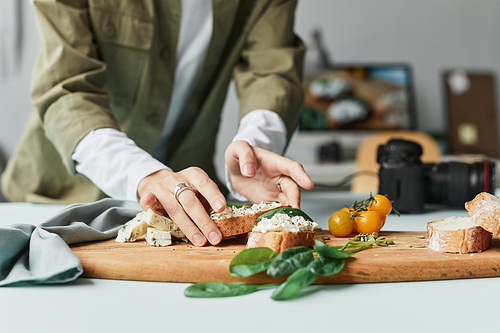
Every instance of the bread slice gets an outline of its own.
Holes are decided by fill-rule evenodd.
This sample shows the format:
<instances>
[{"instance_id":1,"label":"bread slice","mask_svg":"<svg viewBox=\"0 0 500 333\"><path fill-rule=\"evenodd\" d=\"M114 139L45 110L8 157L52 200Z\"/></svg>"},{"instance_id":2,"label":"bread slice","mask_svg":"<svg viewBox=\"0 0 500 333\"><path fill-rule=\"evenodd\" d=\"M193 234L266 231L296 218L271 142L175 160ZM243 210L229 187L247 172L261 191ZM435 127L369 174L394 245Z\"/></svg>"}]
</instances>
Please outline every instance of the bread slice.
<instances>
[{"instance_id":1,"label":"bread slice","mask_svg":"<svg viewBox=\"0 0 500 333\"><path fill-rule=\"evenodd\" d=\"M427 247L435 251L442 252L461 253L482 252L490 247L492 235L477 224L469 217L448 217L440 220L427 223Z\"/></svg>"},{"instance_id":2,"label":"bread slice","mask_svg":"<svg viewBox=\"0 0 500 333\"><path fill-rule=\"evenodd\" d=\"M290 248L300 246L311 247L314 241L315 231L318 225L314 222L307 219L303 216L289 216L288 214L278 213L269 218L262 218L260 222L252 229L247 242L247 248L266 247L270 248L275 252L280 253Z\"/></svg>"},{"instance_id":3,"label":"bread slice","mask_svg":"<svg viewBox=\"0 0 500 333\"><path fill-rule=\"evenodd\" d=\"M247 248L266 247L270 248L275 252L280 253L290 248L301 246L312 247L314 241L315 231L307 231L293 232L289 231L287 232L268 232L264 233L258 232L252 232L249 237L247 243Z\"/></svg>"},{"instance_id":4,"label":"bread slice","mask_svg":"<svg viewBox=\"0 0 500 333\"><path fill-rule=\"evenodd\" d=\"M500 199L496 196L486 192L481 192L471 201L465 203L465 207L469 214L476 224L480 225L481 227L490 232L495 236L500 236Z\"/></svg>"},{"instance_id":5,"label":"bread slice","mask_svg":"<svg viewBox=\"0 0 500 333\"><path fill-rule=\"evenodd\" d=\"M223 238L248 233L252 231L253 227L257 225L257 219L263 214L271 210L285 206L275 202L265 203L264 202L259 204L247 205L239 207L228 205L223 213L214 213L210 216L221 232Z\"/></svg>"}]
</instances>

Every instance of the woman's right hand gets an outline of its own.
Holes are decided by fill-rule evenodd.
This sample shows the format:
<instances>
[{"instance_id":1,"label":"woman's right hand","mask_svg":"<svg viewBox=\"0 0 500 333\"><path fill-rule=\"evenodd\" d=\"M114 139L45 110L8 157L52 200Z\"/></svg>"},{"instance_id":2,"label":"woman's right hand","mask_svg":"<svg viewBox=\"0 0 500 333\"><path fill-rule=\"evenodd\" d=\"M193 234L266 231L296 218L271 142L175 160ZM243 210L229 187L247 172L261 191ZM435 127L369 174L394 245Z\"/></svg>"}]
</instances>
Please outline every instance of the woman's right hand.
<instances>
[{"instance_id":1,"label":"woman's right hand","mask_svg":"<svg viewBox=\"0 0 500 333\"><path fill-rule=\"evenodd\" d=\"M216 212L222 212L226 207L226 201L224 196L220 191L218 187L203 170L197 167L192 167L176 172L164 169L151 174L140 181L138 188L138 194L141 206L145 210L150 208L159 212L166 213L178 226L195 246L202 246L206 244L207 240L213 245L218 244L222 238L222 234L210 217L209 210L211 208ZM174 189L179 183L184 183L192 189L183 191L178 195L178 201L174 196Z\"/></svg>"}]
</instances>

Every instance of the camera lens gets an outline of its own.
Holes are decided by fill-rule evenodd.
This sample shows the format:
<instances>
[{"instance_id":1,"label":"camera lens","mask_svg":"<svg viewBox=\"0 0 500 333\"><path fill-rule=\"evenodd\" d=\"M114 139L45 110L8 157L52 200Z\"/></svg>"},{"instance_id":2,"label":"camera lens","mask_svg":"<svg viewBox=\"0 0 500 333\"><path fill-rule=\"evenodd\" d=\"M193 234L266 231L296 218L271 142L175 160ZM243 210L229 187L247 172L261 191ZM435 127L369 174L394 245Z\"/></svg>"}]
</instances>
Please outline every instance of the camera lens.
<instances>
[{"instance_id":1,"label":"camera lens","mask_svg":"<svg viewBox=\"0 0 500 333\"><path fill-rule=\"evenodd\" d=\"M427 170L425 174L426 194L426 202L457 207L463 207L465 202L473 199L479 192L493 192L495 185L495 164L487 160L486 161L471 163L451 162L435 164L426 164Z\"/></svg>"},{"instance_id":2,"label":"camera lens","mask_svg":"<svg viewBox=\"0 0 500 333\"><path fill-rule=\"evenodd\" d=\"M420 160L420 156L422 155L422 147L418 144L414 142L401 139L392 139L385 145L379 146L377 153L377 162L386 167L392 168L399 167L406 165L422 164Z\"/></svg>"}]
</instances>

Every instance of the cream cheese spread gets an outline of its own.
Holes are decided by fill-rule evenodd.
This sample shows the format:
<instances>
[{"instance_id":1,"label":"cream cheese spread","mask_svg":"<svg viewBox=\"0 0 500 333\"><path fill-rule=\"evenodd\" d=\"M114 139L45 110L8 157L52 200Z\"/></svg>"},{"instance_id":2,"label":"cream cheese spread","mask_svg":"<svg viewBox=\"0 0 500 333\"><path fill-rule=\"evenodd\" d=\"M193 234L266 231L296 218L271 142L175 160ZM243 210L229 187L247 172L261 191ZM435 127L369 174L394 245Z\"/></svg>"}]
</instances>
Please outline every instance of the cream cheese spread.
<instances>
[{"instance_id":1,"label":"cream cheese spread","mask_svg":"<svg viewBox=\"0 0 500 333\"><path fill-rule=\"evenodd\" d=\"M214 213L210 215L211 219L225 219L233 217L241 216L249 214L254 214L258 212L266 210L270 210L282 206L282 204L275 202L262 202L259 204L245 205L242 207L237 207L228 205L224 211L220 213Z\"/></svg>"},{"instance_id":2,"label":"cream cheese spread","mask_svg":"<svg viewBox=\"0 0 500 333\"><path fill-rule=\"evenodd\" d=\"M309 231L313 231L317 228L318 224L314 222L306 220L301 216L295 216L291 217L286 214L276 213L278 214L274 214L272 218L262 218L260 222L253 228L252 232L259 232L263 233L270 232L294 232Z\"/></svg>"}]
</instances>

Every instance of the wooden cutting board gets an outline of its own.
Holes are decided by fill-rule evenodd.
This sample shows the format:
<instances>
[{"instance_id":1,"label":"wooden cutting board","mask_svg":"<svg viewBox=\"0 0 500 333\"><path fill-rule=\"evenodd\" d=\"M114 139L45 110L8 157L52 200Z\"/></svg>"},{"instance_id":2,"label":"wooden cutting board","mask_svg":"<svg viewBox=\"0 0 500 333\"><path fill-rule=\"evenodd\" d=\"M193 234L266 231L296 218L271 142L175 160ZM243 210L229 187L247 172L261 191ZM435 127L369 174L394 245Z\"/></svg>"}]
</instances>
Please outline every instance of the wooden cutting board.
<instances>
[{"instance_id":1,"label":"wooden cutting board","mask_svg":"<svg viewBox=\"0 0 500 333\"><path fill-rule=\"evenodd\" d=\"M254 284L282 282L286 278L272 278L263 272L243 279L230 276L228 269L231 259L245 247L246 239L226 239L217 246L195 247L187 243L177 243L167 247L153 247L142 240L132 243L117 243L113 239L101 242L79 244L72 246L72 250L81 261L84 269L84 276L95 278L148 281L195 283L204 282L244 282ZM415 237L426 233L422 232L381 232L386 238L395 237L396 244L386 247L377 246L357 253L350 258L341 272L331 277L318 277L315 283L321 284L344 283L362 283L433 280L490 277L500 277L500 239L493 239L491 248L481 253L467 254L438 253L426 248L409 247L409 245L424 245L426 240ZM325 242L329 245L344 245L348 239L332 237L327 231L323 231L316 236L320 241L322 235L328 235L332 238Z\"/></svg>"}]
</instances>

